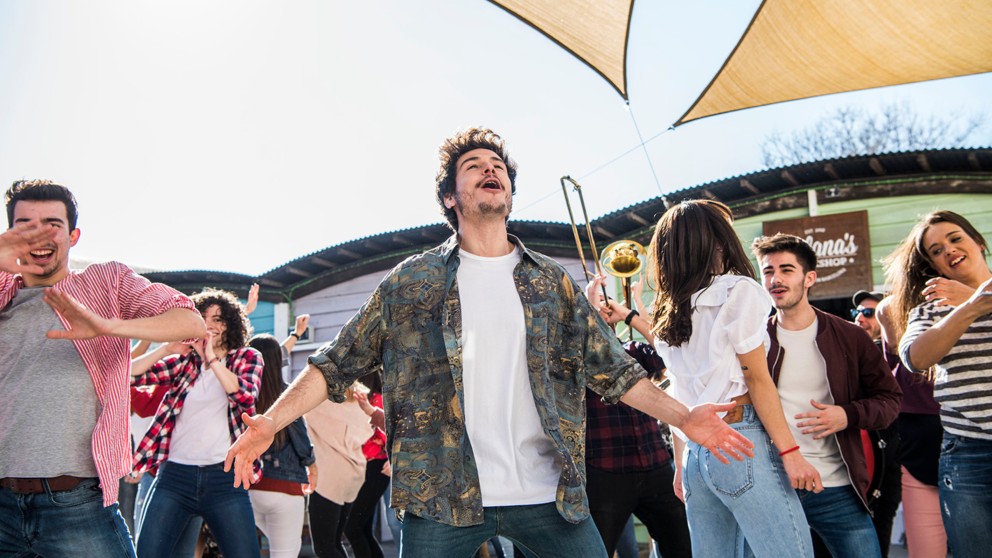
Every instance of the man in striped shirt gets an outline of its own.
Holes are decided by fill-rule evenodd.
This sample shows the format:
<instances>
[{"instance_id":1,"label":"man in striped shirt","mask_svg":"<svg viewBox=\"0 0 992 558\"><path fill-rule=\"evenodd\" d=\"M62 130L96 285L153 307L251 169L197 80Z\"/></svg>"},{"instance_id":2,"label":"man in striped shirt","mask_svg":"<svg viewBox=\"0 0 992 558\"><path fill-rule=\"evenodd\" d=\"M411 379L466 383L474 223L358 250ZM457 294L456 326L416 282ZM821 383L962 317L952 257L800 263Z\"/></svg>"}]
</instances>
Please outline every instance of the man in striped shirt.
<instances>
[{"instance_id":1,"label":"man in striped shirt","mask_svg":"<svg viewBox=\"0 0 992 558\"><path fill-rule=\"evenodd\" d=\"M69 251L78 240L76 201L68 188L46 181L18 181L4 194L10 229L0 235L0 475L0 555L134 556L134 549L116 503L119 478L131 469L128 411L129 338L163 342L205 336L205 325L187 297L162 284L153 284L118 262L92 265L80 272L69 271Z\"/></svg>"}]
</instances>

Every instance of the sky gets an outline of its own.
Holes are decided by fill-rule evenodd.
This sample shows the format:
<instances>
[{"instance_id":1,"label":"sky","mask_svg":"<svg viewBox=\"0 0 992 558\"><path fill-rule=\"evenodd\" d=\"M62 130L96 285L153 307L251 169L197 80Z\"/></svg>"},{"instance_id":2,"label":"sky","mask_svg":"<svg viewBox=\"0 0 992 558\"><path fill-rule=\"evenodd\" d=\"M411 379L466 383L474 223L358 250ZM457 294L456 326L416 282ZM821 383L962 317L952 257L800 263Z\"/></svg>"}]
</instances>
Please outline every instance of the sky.
<instances>
[{"instance_id":1,"label":"sky","mask_svg":"<svg viewBox=\"0 0 992 558\"><path fill-rule=\"evenodd\" d=\"M983 74L798 101L711 117L665 131L691 106L730 53L761 2L757 0L635 1L628 45L627 78L630 106L594 71L530 27L485 0L268 1L0 0L0 185L24 178L47 178L70 187L79 201L81 238L71 255L87 261L119 260L136 267L169 270L208 269L257 275L315 251L362 237L443 221L433 194L438 147L445 137L475 124L493 128L504 137L519 168L512 220L567 221L558 178L569 174L582 184L591 219L664 193L763 169L760 146L768 133L805 127L839 106L872 109L897 101L924 115L962 117L984 111L992 94L992 74ZM992 146L992 125L970 139L972 146ZM637 129L648 142L640 149Z\"/></svg>"}]
</instances>

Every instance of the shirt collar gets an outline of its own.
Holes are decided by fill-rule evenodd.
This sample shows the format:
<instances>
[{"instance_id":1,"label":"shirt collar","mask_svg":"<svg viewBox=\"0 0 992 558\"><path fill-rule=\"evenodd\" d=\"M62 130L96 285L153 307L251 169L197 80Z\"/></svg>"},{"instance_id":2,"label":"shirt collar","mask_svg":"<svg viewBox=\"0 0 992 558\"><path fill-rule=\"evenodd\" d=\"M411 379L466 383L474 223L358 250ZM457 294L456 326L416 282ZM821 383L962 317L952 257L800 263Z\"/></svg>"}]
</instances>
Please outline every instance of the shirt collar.
<instances>
[{"instance_id":1,"label":"shirt collar","mask_svg":"<svg viewBox=\"0 0 992 558\"><path fill-rule=\"evenodd\" d=\"M457 233L455 233L448 238L440 247L440 254L446 265L450 262L451 256L458 252L459 247ZM519 238L511 234L507 234L507 239L519 249L523 258L529 260L533 263L537 263L536 257L527 249Z\"/></svg>"}]
</instances>

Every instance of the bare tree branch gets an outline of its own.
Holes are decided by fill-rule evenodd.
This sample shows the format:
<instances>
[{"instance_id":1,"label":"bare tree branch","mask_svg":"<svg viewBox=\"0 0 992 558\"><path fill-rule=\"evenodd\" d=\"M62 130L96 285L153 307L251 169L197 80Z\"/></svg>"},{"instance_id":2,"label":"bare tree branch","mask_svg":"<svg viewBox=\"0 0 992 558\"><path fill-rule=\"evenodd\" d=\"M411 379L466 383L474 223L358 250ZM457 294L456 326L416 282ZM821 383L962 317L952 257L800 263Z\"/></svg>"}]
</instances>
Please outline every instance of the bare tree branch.
<instances>
[{"instance_id":1,"label":"bare tree branch","mask_svg":"<svg viewBox=\"0 0 992 558\"><path fill-rule=\"evenodd\" d=\"M964 118L955 112L942 117L932 116L922 117L904 102L887 104L874 113L854 106L841 107L822 117L809 127L798 129L785 136L777 130L767 135L761 145L763 162L768 168L824 159L839 158L854 155L867 155L880 153L963 146L974 133L983 132L982 141L988 143L992 140L985 125L988 119L984 113Z\"/></svg>"}]
</instances>

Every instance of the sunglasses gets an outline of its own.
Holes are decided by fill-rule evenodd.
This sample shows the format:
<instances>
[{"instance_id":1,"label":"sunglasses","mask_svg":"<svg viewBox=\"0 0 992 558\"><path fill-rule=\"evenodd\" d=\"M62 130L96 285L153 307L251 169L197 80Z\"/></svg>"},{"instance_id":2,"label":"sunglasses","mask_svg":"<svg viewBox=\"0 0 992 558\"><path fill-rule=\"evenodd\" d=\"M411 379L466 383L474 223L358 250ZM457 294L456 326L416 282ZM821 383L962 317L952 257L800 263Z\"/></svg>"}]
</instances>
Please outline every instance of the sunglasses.
<instances>
[{"instance_id":1,"label":"sunglasses","mask_svg":"<svg viewBox=\"0 0 992 558\"><path fill-rule=\"evenodd\" d=\"M862 308L860 309L853 309L850 311L852 319L855 318L860 314L866 318L870 318L874 317L875 313L875 308Z\"/></svg>"}]
</instances>

